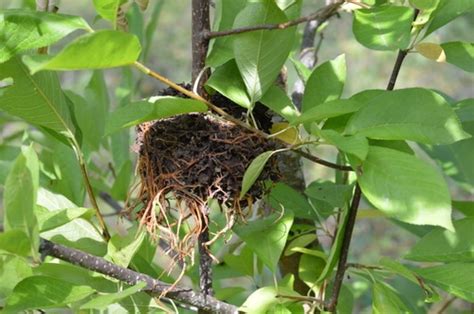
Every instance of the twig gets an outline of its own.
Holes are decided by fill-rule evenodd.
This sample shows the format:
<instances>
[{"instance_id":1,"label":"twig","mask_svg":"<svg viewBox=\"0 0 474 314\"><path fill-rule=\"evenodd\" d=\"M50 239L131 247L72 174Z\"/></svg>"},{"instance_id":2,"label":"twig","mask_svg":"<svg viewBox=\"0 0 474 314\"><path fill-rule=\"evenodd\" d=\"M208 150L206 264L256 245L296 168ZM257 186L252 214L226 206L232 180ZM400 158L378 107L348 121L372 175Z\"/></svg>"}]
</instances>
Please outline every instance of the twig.
<instances>
[{"instance_id":1,"label":"twig","mask_svg":"<svg viewBox=\"0 0 474 314\"><path fill-rule=\"evenodd\" d=\"M212 259L209 253L208 248L206 244L209 240L209 229L207 225L206 225L199 235L198 238L199 253L200 255L199 263L200 281L200 288L201 292L206 296L213 296L212 277Z\"/></svg>"},{"instance_id":2,"label":"twig","mask_svg":"<svg viewBox=\"0 0 474 314\"><path fill-rule=\"evenodd\" d=\"M389 90L393 90L401 68L403 62L409 51L409 49L407 50L399 50L396 61L394 66L386 89ZM414 16L415 21L417 17L419 13L419 12L418 8L417 10L416 8Z\"/></svg>"},{"instance_id":3,"label":"twig","mask_svg":"<svg viewBox=\"0 0 474 314\"><path fill-rule=\"evenodd\" d=\"M345 171L353 171L353 169L349 166L336 164L322 159L318 157L305 152L300 150L292 150L301 156L309 160L314 162L325 166L331 168L338 170Z\"/></svg>"},{"instance_id":4,"label":"twig","mask_svg":"<svg viewBox=\"0 0 474 314\"><path fill-rule=\"evenodd\" d=\"M436 311L435 310L434 314L440 314L444 313L447 308L457 299L455 296L450 296L450 297L444 300L441 307Z\"/></svg>"},{"instance_id":5,"label":"twig","mask_svg":"<svg viewBox=\"0 0 474 314\"><path fill-rule=\"evenodd\" d=\"M195 82L205 66L205 62L208 50L209 42L209 38L202 35L210 31L210 22L209 9L210 7L209 0L192 0L192 81ZM210 74L210 70L205 70L201 75L198 88L198 92L202 95L204 91L202 87L207 80Z\"/></svg>"},{"instance_id":6,"label":"twig","mask_svg":"<svg viewBox=\"0 0 474 314\"><path fill-rule=\"evenodd\" d=\"M287 22L274 24L265 24L249 26L228 30L204 33L204 37L209 38L207 39L238 34L248 32L262 30L273 30L284 29L303 23L314 20L322 20L328 17L333 15L339 8L344 1L337 1L309 15L292 20Z\"/></svg>"},{"instance_id":7,"label":"twig","mask_svg":"<svg viewBox=\"0 0 474 314\"><path fill-rule=\"evenodd\" d=\"M315 303L323 304L324 302L324 301L318 298L307 296L291 295L279 294L275 296L278 298L282 298L295 300L300 301L317 302Z\"/></svg>"},{"instance_id":8,"label":"twig","mask_svg":"<svg viewBox=\"0 0 474 314\"><path fill-rule=\"evenodd\" d=\"M132 270L118 266L102 258L74 249L57 244L41 238L39 252L44 256L51 256L84 268L90 270L106 275L126 283L130 285L134 285L140 282L146 282L147 284L143 290L153 296L158 296L167 290L166 298L174 300L178 302L194 306L203 310L215 313L237 313L237 308L233 305L228 304L209 296L205 296L201 293L194 292L192 289L177 287L170 289L172 285L163 282L155 279L145 274L136 272Z\"/></svg>"},{"instance_id":9,"label":"twig","mask_svg":"<svg viewBox=\"0 0 474 314\"><path fill-rule=\"evenodd\" d=\"M349 268L364 269L379 270L383 270L384 268L380 266L372 265L368 265L357 263L347 263L346 265L346 269Z\"/></svg>"},{"instance_id":10,"label":"twig","mask_svg":"<svg viewBox=\"0 0 474 314\"><path fill-rule=\"evenodd\" d=\"M326 305L326 310L330 312L334 312L336 308L346 268L346 264L348 256L350 243L352 237L352 233L354 228L359 204L361 196L361 192L360 188L358 184L356 184L351 204L349 211L349 215L346 227L344 231L340 255L331 297L327 306Z\"/></svg>"}]
</instances>

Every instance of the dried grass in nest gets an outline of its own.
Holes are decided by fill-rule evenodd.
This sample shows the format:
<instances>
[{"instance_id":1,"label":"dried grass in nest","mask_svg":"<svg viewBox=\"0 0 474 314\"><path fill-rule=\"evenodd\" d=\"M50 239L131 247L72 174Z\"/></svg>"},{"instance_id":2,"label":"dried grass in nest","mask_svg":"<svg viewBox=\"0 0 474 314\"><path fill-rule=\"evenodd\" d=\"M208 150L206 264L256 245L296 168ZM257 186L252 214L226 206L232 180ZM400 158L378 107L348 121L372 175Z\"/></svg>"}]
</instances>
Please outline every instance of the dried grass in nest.
<instances>
[{"instance_id":1,"label":"dried grass in nest","mask_svg":"<svg viewBox=\"0 0 474 314\"><path fill-rule=\"evenodd\" d=\"M205 114L186 114L139 125L137 140L139 157L138 170L141 180L141 188L139 195L145 206L138 214L141 223L152 234L159 234L178 255L179 260L191 255L198 236L209 224L206 220L208 208L207 203L209 199L218 200L230 225L236 216L241 217L245 215L241 210L250 203L249 199L259 199L263 193L263 180L277 180L279 173L276 160L269 161L257 181L249 191L246 199L238 199L245 171L253 159L263 152L276 149L277 145L262 138L240 127ZM186 232L182 232L185 224L187 228Z\"/></svg>"}]
</instances>

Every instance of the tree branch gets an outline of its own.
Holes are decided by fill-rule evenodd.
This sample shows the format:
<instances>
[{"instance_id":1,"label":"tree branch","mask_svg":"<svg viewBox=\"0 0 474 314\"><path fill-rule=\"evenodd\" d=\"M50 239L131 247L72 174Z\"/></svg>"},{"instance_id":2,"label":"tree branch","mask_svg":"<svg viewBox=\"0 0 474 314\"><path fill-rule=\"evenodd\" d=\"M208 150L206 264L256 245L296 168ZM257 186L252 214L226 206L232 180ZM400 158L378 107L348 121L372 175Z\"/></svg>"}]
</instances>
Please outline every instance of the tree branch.
<instances>
[{"instance_id":1,"label":"tree branch","mask_svg":"<svg viewBox=\"0 0 474 314\"><path fill-rule=\"evenodd\" d=\"M326 305L326 310L330 312L334 312L336 308L346 268L346 264L348 256L351 238L355 224L357 213L358 208L361 197L361 192L360 188L358 184L356 184L354 193L349 211L349 215L346 227L344 231L340 255L333 288L331 297L327 306Z\"/></svg>"},{"instance_id":2,"label":"tree branch","mask_svg":"<svg viewBox=\"0 0 474 314\"><path fill-rule=\"evenodd\" d=\"M217 31L204 33L204 37L208 39L238 34L248 32L262 30L273 30L284 29L303 23L314 20L325 20L331 16L337 11L344 1L340 0L323 8L307 16L301 17L284 23L272 24L265 24L249 26L228 30L222 31Z\"/></svg>"},{"instance_id":3,"label":"tree branch","mask_svg":"<svg viewBox=\"0 0 474 314\"><path fill-rule=\"evenodd\" d=\"M205 66L205 62L208 50L209 42L209 38L202 35L209 32L210 32L209 1L210 0L192 0L192 81L195 85L197 79L199 80L197 90L200 95L203 95L203 85L207 80L210 74L210 70L203 70ZM200 71L204 71L202 75Z\"/></svg>"},{"instance_id":4,"label":"tree branch","mask_svg":"<svg viewBox=\"0 0 474 314\"><path fill-rule=\"evenodd\" d=\"M218 300L212 297L195 292L191 289L186 288L174 287L171 285L155 279L145 274L136 272L132 270L118 266L102 258L74 249L57 244L41 238L39 252L44 256L51 256L84 268L90 270L106 275L131 285L135 285L139 282L146 282L147 284L144 291L154 296L160 296L165 292L167 298L178 302L197 307L199 309L215 313L238 313L237 307Z\"/></svg>"},{"instance_id":5,"label":"tree branch","mask_svg":"<svg viewBox=\"0 0 474 314\"><path fill-rule=\"evenodd\" d=\"M336 164L322 159L318 157L305 152L300 150L293 150L294 152L307 159L311 161L325 166L334 169L342 171L353 171L352 167L349 166Z\"/></svg>"}]
</instances>

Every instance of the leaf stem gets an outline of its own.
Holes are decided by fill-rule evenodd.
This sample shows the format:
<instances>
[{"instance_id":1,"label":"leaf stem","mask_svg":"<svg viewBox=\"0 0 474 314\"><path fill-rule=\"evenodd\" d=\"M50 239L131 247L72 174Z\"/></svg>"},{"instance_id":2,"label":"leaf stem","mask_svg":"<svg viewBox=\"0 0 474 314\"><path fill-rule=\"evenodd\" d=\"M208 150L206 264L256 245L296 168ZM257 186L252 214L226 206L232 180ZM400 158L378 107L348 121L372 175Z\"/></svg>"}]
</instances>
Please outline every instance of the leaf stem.
<instances>
[{"instance_id":1,"label":"leaf stem","mask_svg":"<svg viewBox=\"0 0 474 314\"><path fill-rule=\"evenodd\" d=\"M309 15L305 16L289 21L283 23L271 24L264 24L249 26L222 31L217 31L204 33L203 36L208 39L227 36L232 35L261 30L279 30L288 28L299 24L318 19L319 20L326 20L330 17L335 14L344 1L339 0Z\"/></svg>"}]
</instances>

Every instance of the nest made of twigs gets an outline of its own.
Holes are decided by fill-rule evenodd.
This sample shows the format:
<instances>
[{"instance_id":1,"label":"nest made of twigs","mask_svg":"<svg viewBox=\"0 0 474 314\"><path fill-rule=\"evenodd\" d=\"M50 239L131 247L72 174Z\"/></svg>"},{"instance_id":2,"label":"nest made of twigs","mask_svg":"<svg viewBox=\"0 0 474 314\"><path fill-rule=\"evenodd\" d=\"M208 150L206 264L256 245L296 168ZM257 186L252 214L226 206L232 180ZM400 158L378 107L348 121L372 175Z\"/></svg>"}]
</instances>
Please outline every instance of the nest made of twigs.
<instances>
[{"instance_id":1,"label":"nest made of twigs","mask_svg":"<svg viewBox=\"0 0 474 314\"><path fill-rule=\"evenodd\" d=\"M261 174L244 199L239 198L244 173L253 159L263 152L276 149L277 145L239 126L209 114L192 113L145 123L138 126L136 149L139 155L138 170L141 181L139 196L145 206L138 213L139 220L152 234L159 233L182 258L191 254L198 235L208 226L207 216L208 208L207 203L212 198L219 203L226 217L244 217L243 208L252 203L251 199L260 199L264 193L264 180L275 180L280 177L276 159L270 159ZM186 223L187 231L183 234L180 229ZM229 99L223 98L228 103Z\"/></svg>"}]
</instances>

